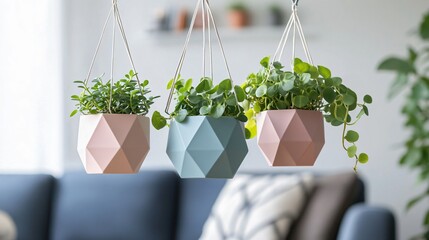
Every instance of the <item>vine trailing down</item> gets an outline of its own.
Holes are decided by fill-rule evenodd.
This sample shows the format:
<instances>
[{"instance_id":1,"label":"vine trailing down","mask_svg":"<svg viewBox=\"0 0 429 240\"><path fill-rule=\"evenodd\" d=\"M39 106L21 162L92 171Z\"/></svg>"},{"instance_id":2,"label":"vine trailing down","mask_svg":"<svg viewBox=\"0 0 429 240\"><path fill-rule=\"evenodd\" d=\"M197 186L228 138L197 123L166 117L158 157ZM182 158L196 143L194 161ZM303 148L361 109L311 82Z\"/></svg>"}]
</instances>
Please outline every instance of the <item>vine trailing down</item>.
<instances>
[{"instance_id":1,"label":"vine trailing down","mask_svg":"<svg viewBox=\"0 0 429 240\"><path fill-rule=\"evenodd\" d=\"M429 66L428 62L429 56L429 13L427 13L420 25L418 35L423 43L423 47L419 48L409 47L407 57L391 57L384 60L379 66L379 70L388 71L392 72L396 74L396 78L391 88L389 97L397 96L400 92L406 89L410 91L405 101L402 112L406 119L405 123L405 127L411 131L409 138L404 142L405 151L400 160L400 164L419 171L419 180L423 183L427 184L429 179L429 81ZM429 186L424 192L409 201L406 209L410 209L418 203L429 198ZM427 209L423 222L426 231L414 239L424 239L429 240L429 211Z\"/></svg>"},{"instance_id":2,"label":"vine trailing down","mask_svg":"<svg viewBox=\"0 0 429 240\"><path fill-rule=\"evenodd\" d=\"M358 163L364 164L368 162L369 158L365 152L358 153L357 143L359 139L359 133L352 130L348 130L348 127L353 126L365 115L369 116L369 110L367 105L372 103L372 96L365 95L362 103L359 103L357 94L352 90L344 85L342 79L338 77L332 77L331 72L328 68L321 66L316 67L297 58L294 61L293 71L288 71L284 70L284 66L279 62L270 63L270 58L266 57L261 60L262 71L250 74L244 84L241 86L244 90L247 97L242 103L247 118L249 119L246 125L246 138L254 138L257 134L256 115L264 111L273 110L294 109L320 111L324 113L325 120L333 126L342 126L343 130L342 135L342 146L350 158L355 158L355 164L354 169L356 172ZM351 113L357 113L356 117L352 117Z\"/></svg>"},{"instance_id":3,"label":"vine trailing down","mask_svg":"<svg viewBox=\"0 0 429 240\"><path fill-rule=\"evenodd\" d=\"M210 116L214 118L227 117L231 117L243 122L247 121L243 108L238 103L245 101L245 94L243 89L239 86L233 86L231 79L226 79L222 81L217 85L214 85L212 79L207 77L203 77L195 88L193 85L193 79L180 79L176 81L175 86L173 86L173 78L168 84L167 89L175 88L175 91L177 103L173 112L167 117L162 116L160 112L155 111L152 117L152 124L158 131L167 125L167 120L175 120L178 122L183 122L189 116Z\"/></svg>"},{"instance_id":4,"label":"vine trailing down","mask_svg":"<svg viewBox=\"0 0 429 240\"><path fill-rule=\"evenodd\" d=\"M150 107L159 96L146 97L151 92L147 87L150 81L146 80L140 84L134 78L138 75L132 69L124 78L112 84L111 80L104 83L101 76L92 81L92 86L86 82L82 81L75 81L79 88L84 90L80 95L73 95L70 99L77 101L76 108L69 116L73 116L80 112L85 115L92 114L125 114L146 115L149 111Z\"/></svg>"}]
</instances>

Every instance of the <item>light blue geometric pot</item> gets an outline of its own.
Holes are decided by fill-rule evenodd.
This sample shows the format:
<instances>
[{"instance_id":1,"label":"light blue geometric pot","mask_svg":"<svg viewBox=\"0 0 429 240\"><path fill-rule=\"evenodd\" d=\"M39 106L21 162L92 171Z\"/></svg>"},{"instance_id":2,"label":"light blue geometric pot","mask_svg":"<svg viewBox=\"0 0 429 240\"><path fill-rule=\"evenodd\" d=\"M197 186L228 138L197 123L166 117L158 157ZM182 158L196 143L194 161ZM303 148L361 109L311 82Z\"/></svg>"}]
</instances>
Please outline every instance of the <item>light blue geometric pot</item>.
<instances>
[{"instance_id":1,"label":"light blue geometric pot","mask_svg":"<svg viewBox=\"0 0 429 240\"><path fill-rule=\"evenodd\" d=\"M172 121L170 127L167 148L167 153L177 171L182 178L233 178L248 152L248 148L246 143L243 124L235 119L228 117L222 117L218 119L204 116L193 116L187 118L184 122L180 123Z\"/></svg>"}]
</instances>

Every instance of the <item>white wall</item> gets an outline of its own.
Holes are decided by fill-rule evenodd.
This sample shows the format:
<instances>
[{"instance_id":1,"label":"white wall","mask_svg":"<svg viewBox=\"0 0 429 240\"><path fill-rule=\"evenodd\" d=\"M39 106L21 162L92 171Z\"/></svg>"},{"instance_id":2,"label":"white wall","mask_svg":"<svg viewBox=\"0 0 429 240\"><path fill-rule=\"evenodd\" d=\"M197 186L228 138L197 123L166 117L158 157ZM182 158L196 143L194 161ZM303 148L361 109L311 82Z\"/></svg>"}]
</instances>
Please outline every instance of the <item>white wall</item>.
<instances>
[{"instance_id":1,"label":"white wall","mask_svg":"<svg viewBox=\"0 0 429 240\"><path fill-rule=\"evenodd\" d=\"M371 117L363 119L357 128L361 133L360 148L366 150L372 159L368 165L360 167L360 172L367 182L369 203L386 206L394 210L399 222L400 239L406 239L419 232L424 212L428 207L428 202L422 203L409 213L405 213L404 206L410 197L422 190L417 184L415 174L398 166L397 161L403 150L399 147L408 134L402 127L403 119L400 115L401 98L391 102L386 100L389 85L393 76L378 73L375 69L380 60L390 54L405 54L405 48L412 39L409 34L421 19L423 12L429 10L426 0L409 1L405 0L392 1L386 0L374 1L330 0L306 1L302 0L300 6L300 13L315 62L330 67L335 75L342 76L351 88L356 89L359 95L370 93L376 102L371 106ZM155 37L148 36L144 32L154 8L165 5L180 3L182 1L144 1L130 0L121 2L123 19L140 76L149 79L154 93L162 95L162 99L155 104L154 109L164 110L167 92L164 86L173 75L183 43L184 37L172 37L168 35ZM65 7L66 33L64 75L66 97L77 92L71 81L85 77L102 25L109 8L109 0L68 0ZM261 57L272 54L281 34L280 30L265 30L261 32L234 33L228 30L225 37L225 46L235 81L240 84L249 72L258 70L258 62ZM325 171L350 171L353 163L340 148L341 130L326 126L326 138L327 142L314 170ZM152 131L152 148L143 168L172 168L164 151L168 132L164 130L160 132ZM78 118L70 119L64 116L66 134L64 139L66 143L65 156L68 166L82 168L75 150ZM250 151L242 169L269 171L254 141L249 141ZM200 76L200 46L194 41L191 45L191 51L183 75L196 78ZM109 49L106 43L94 72L95 75L108 73ZM227 0L219 0L212 3L220 23L225 22L225 17L222 13ZM252 9L263 9L266 1L251 0ZM124 55L117 68L124 72L130 68ZM68 113L73 109L70 101L66 101L65 106ZM256 13L258 20L263 21L262 12ZM192 6L191 1L187 1L188 6ZM225 72L219 72L219 78Z\"/></svg>"}]
</instances>

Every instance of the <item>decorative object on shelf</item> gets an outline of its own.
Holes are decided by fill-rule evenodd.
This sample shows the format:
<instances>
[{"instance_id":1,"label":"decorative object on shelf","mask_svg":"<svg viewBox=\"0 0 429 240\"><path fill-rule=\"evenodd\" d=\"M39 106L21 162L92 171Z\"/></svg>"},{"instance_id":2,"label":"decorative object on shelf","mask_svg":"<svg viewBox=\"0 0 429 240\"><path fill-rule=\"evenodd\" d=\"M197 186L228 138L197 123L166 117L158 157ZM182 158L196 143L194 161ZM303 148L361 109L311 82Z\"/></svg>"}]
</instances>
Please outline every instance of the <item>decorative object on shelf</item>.
<instances>
[{"instance_id":1,"label":"decorative object on shelf","mask_svg":"<svg viewBox=\"0 0 429 240\"><path fill-rule=\"evenodd\" d=\"M400 159L400 164L419 171L419 182L426 184L427 190L409 201L406 209L410 209L420 202L429 198L429 186L427 185L429 178L429 107L429 84L428 61L429 51L428 47L429 39L429 13L427 13L420 25L418 34L423 43L423 47L419 46L418 48L408 47L408 56L404 58L392 57L386 59L378 66L379 70L390 71L396 73L396 78L390 90L389 98L396 97L402 90L410 90L402 109L402 113L406 119L405 127L412 132L404 144L405 148L405 152ZM415 237L415 239L429 239L429 208L425 214L423 222L425 232L420 235Z\"/></svg>"},{"instance_id":2,"label":"decorative object on shelf","mask_svg":"<svg viewBox=\"0 0 429 240\"><path fill-rule=\"evenodd\" d=\"M247 121L243 108L238 104L246 98L243 89L239 86L233 85L224 50L212 11L208 0L199 0L194 12L185 44L174 78L168 84L170 93L165 111L169 117L164 117L158 112L154 112L152 119L153 126L157 129L161 129L167 125L168 120L170 124L167 152L175 168L182 178L233 178L248 152L248 148L246 144L243 123ZM203 25L203 55L202 72L203 76L195 88L192 79L185 80L180 77L193 28L200 8ZM217 85L213 85L213 62L211 38L211 28L213 28L218 41L229 78L222 81ZM177 102L173 113L169 112L171 101L175 95ZM207 65L210 71L208 77L206 75ZM210 56L206 55L207 50Z\"/></svg>"},{"instance_id":3,"label":"decorative object on shelf","mask_svg":"<svg viewBox=\"0 0 429 240\"><path fill-rule=\"evenodd\" d=\"M76 108L71 114L72 117L79 112L83 114L80 118L78 141L78 151L87 173L96 174L125 174L138 172L150 148L150 120L145 116L148 112L156 97L146 97L150 92L147 88L149 81L141 82L135 68L119 11L117 0L113 0L112 6L101 34L87 77L84 81L75 81L83 91L80 95L72 95L72 100L77 101ZM88 83L90 78L93 67L108 24L113 14L113 34L111 68L111 78L105 84L100 77L93 80L92 85ZM114 73L116 24L118 27L123 41L133 70L126 74L124 79L114 82L113 78Z\"/></svg>"},{"instance_id":4,"label":"decorative object on shelf","mask_svg":"<svg viewBox=\"0 0 429 240\"><path fill-rule=\"evenodd\" d=\"M250 74L242 86L248 98L242 103L249 120L246 125L246 138L252 138L258 135L258 144L271 166L306 166L313 165L324 144L324 130L322 112L326 121L333 126L343 126L342 145L349 157L356 159L354 169L357 172L357 164L368 162L368 156L365 152L358 154L356 143L359 139L359 133L351 130L347 131L348 127L356 124L363 115L369 115L367 104L373 103L370 95L364 97L362 103L358 103L358 98L355 92L343 84L341 78L332 76L328 68L321 66L314 66L297 12L298 8L297 1L293 1L292 13L272 61L267 56L260 62L263 69L257 73ZM292 29L292 65L290 71L285 70L280 61L284 51ZM308 63L295 57L295 40L298 32ZM352 118L351 113L357 111L356 118Z\"/></svg>"},{"instance_id":5,"label":"decorative object on shelf","mask_svg":"<svg viewBox=\"0 0 429 240\"><path fill-rule=\"evenodd\" d=\"M229 6L229 10L228 17L231 28L238 29L248 26L250 22L250 14L244 2L235 2Z\"/></svg>"},{"instance_id":6,"label":"decorative object on shelf","mask_svg":"<svg viewBox=\"0 0 429 240\"><path fill-rule=\"evenodd\" d=\"M282 8L278 5L276 4L274 4L270 6L269 11L269 22L271 26L279 26L283 25L284 21L284 12Z\"/></svg>"}]
</instances>

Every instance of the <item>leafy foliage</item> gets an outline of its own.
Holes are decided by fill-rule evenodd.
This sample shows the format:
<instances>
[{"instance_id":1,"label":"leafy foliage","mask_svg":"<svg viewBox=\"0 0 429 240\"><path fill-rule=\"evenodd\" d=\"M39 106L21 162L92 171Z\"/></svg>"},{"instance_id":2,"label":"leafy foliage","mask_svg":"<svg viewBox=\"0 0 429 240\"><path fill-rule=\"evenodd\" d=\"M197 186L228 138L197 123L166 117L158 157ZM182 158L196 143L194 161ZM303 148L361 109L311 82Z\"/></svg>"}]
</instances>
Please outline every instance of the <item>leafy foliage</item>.
<instances>
[{"instance_id":1,"label":"leafy foliage","mask_svg":"<svg viewBox=\"0 0 429 240\"><path fill-rule=\"evenodd\" d=\"M360 120L363 115L369 115L367 104L372 104L372 97L368 95L365 96L362 103L358 103L358 99L357 95L354 91L342 84L342 79L338 77L332 77L331 72L328 68L321 66L316 67L299 59L295 59L293 71L286 71L280 62L275 62L270 65L270 58L266 57L260 61L263 69L257 73L250 74L242 87L245 91L247 97L243 104L246 114L249 119L246 125L246 137L251 138L255 137L257 132L256 115L262 111L288 109L296 109L320 111L324 112L325 120L333 126L343 126L342 145L350 158L354 158L356 162L354 169L357 170L357 163L368 163L368 155L365 153L358 154L356 143L359 139L359 134L354 131L347 131L347 127L354 125ZM358 112L354 119L351 115L351 112Z\"/></svg>"},{"instance_id":2,"label":"leafy foliage","mask_svg":"<svg viewBox=\"0 0 429 240\"><path fill-rule=\"evenodd\" d=\"M186 80L182 79L177 80L173 87L173 79L169 82L167 87L168 89L175 88L175 99L177 103L175 108L168 118L164 117L158 112L154 112L152 119L152 123L155 128L159 130L167 125L167 120L175 119L178 122L182 122L189 116L210 116L214 118L227 117L232 117L245 123L247 120L239 103L245 100L245 94L243 90L240 86L233 86L231 79L226 79L214 86L212 78L203 77L195 88L193 85L193 80L191 79Z\"/></svg>"},{"instance_id":3,"label":"leafy foliage","mask_svg":"<svg viewBox=\"0 0 429 240\"><path fill-rule=\"evenodd\" d=\"M139 86L138 82L135 80L136 74L131 70L124 78L114 83L112 88L111 80L104 83L101 77L94 79L91 86L83 81L75 81L79 88L84 90L80 95L73 95L70 99L77 101L76 108L69 116L73 116L80 112L85 115L106 113L113 114L127 114L146 115L154 101L159 96L153 97L146 97L146 95L151 92L146 88L150 82L146 80Z\"/></svg>"},{"instance_id":4,"label":"leafy foliage","mask_svg":"<svg viewBox=\"0 0 429 240\"><path fill-rule=\"evenodd\" d=\"M391 57L384 60L379 66L379 70L389 71L397 74L396 78L391 87L389 97L397 96L400 92L406 89L410 91L401 112L406 117L405 127L412 131L404 145L405 151L400 160L400 164L419 171L421 182L427 183L429 180L429 66L428 62L429 56L429 12L424 18L420 26L420 37L423 41L425 46L418 50L411 48L408 49L408 56L404 58L398 57ZM429 185L427 190L418 196L412 199L407 205L407 209L411 208L416 204L421 201L429 198ZM417 238L429 239L429 209L422 224L426 227L426 232Z\"/></svg>"}]
</instances>

